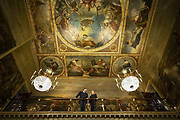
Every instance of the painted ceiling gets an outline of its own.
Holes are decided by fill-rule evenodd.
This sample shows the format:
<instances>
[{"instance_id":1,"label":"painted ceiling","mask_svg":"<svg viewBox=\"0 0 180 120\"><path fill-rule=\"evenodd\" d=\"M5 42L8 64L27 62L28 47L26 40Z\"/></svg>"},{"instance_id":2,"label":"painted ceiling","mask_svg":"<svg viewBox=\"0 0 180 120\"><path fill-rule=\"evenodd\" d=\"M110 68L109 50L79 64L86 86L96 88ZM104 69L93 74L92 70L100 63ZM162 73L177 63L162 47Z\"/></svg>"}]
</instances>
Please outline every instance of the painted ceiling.
<instances>
[{"instance_id":1,"label":"painted ceiling","mask_svg":"<svg viewBox=\"0 0 180 120\"><path fill-rule=\"evenodd\" d=\"M36 39L33 41L36 47L36 54L38 58L40 67L44 71L51 69L56 76L63 77L112 77L121 72L125 68L136 68L143 53L143 50L153 14L154 4L155 4L153 0L35 0L33 1L29 0L28 3L29 10L31 14L31 19L33 23L34 31L36 35Z\"/></svg>"}]
</instances>

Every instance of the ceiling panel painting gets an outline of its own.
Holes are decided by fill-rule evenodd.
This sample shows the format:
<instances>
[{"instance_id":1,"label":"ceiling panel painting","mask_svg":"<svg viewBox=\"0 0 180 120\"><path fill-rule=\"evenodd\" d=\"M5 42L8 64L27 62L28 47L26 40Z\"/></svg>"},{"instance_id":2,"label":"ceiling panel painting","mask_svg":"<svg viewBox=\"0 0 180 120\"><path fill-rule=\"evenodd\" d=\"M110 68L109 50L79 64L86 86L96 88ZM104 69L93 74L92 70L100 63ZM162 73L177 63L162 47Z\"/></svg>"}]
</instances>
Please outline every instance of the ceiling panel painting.
<instances>
[{"instance_id":1,"label":"ceiling panel painting","mask_svg":"<svg viewBox=\"0 0 180 120\"><path fill-rule=\"evenodd\" d=\"M135 70L137 69L138 65L138 61L139 57L137 56L112 56L111 61L111 68L110 77L114 77L116 76L117 78L117 74L122 75L123 77L124 73L130 73Z\"/></svg>"},{"instance_id":2,"label":"ceiling panel painting","mask_svg":"<svg viewBox=\"0 0 180 120\"><path fill-rule=\"evenodd\" d=\"M61 77L66 75L65 72L65 61L64 56L47 56L49 57L45 56L41 56L43 57L38 57L40 62L40 69L42 69L42 73L47 76L52 76L53 73L53 76L61 76Z\"/></svg>"},{"instance_id":3,"label":"ceiling panel painting","mask_svg":"<svg viewBox=\"0 0 180 120\"><path fill-rule=\"evenodd\" d=\"M130 0L128 7L128 10L126 19L126 23L124 35L124 39L123 43L122 52L123 54L136 53L140 53L141 48L143 44L143 43L142 39L144 35L145 37L145 28L147 27L148 17L150 17L149 14L151 8L152 2L152 0Z\"/></svg>"},{"instance_id":4,"label":"ceiling panel painting","mask_svg":"<svg viewBox=\"0 0 180 120\"><path fill-rule=\"evenodd\" d=\"M136 60L134 58L130 57L120 57L116 59L113 63L113 72L114 74L118 74L123 75L123 72L127 72L130 73L131 71L130 70L134 69L136 65Z\"/></svg>"},{"instance_id":5,"label":"ceiling panel painting","mask_svg":"<svg viewBox=\"0 0 180 120\"><path fill-rule=\"evenodd\" d=\"M101 50L109 46L115 41L121 39L117 39L121 30L122 22L123 24L124 12L123 5L120 0L106 1L108 0L56 0L53 4L53 11L52 11L55 29L57 33L57 40L61 51L62 44L64 44L73 49L79 51L96 51Z\"/></svg>"},{"instance_id":6,"label":"ceiling panel painting","mask_svg":"<svg viewBox=\"0 0 180 120\"><path fill-rule=\"evenodd\" d=\"M62 74L64 70L64 66L62 60L61 60L56 57L46 57L41 60L41 65L42 71L47 72L45 73L49 73L55 75L61 75Z\"/></svg>"},{"instance_id":7,"label":"ceiling panel painting","mask_svg":"<svg viewBox=\"0 0 180 120\"><path fill-rule=\"evenodd\" d=\"M36 46L36 49L37 53L42 54L54 54L56 49L55 48L55 44L54 37L52 31L51 21L51 17L49 9L50 8L48 0L35 0L35 2L33 2L30 0L29 3L29 5L31 12L33 23L34 23L33 26L35 30L34 31L36 34L36 40L34 41Z\"/></svg>"},{"instance_id":8,"label":"ceiling panel painting","mask_svg":"<svg viewBox=\"0 0 180 120\"><path fill-rule=\"evenodd\" d=\"M84 1L76 0L57 0L55 4L54 16L55 20L55 25L58 35L59 38L66 44L72 48L77 50L84 51L93 49L100 48L104 46L109 43L109 44L113 43L110 41L116 40L116 37L117 38L119 33L119 29L122 17L122 10L121 8L122 6L119 0L114 1L110 2L106 0L98 0L100 1L92 0L82 0Z\"/></svg>"},{"instance_id":9,"label":"ceiling panel painting","mask_svg":"<svg viewBox=\"0 0 180 120\"><path fill-rule=\"evenodd\" d=\"M67 70L68 76L74 76L91 77L107 77L109 76L109 72L110 66L111 57L107 56L67 56L66 58Z\"/></svg>"}]
</instances>

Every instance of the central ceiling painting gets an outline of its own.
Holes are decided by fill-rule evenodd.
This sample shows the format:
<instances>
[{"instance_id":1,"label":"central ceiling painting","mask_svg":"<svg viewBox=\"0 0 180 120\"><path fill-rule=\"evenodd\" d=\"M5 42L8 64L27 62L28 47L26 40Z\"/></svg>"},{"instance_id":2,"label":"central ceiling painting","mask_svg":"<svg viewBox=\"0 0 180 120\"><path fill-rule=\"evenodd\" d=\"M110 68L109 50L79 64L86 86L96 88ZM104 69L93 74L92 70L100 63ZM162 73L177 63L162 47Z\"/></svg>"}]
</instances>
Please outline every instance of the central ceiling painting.
<instances>
[{"instance_id":1,"label":"central ceiling painting","mask_svg":"<svg viewBox=\"0 0 180 120\"><path fill-rule=\"evenodd\" d=\"M118 0L111 1L105 0L57 0L54 4L55 7L54 10L55 26L58 33L58 37L67 45L77 50L84 51L88 49L94 49L99 50L101 49L99 48L104 48L110 44L115 40L117 39L121 22L122 16L122 5L120 1Z\"/></svg>"},{"instance_id":2,"label":"central ceiling painting","mask_svg":"<svg viewBox=\"0 0 180 120\"><path fill-rule=\"evenodd\" d=\"M44 71L49 70L53 71L58 77L113 77L123 69L136 68L143 53L143 49L154 11L156 3L152 0L33 0L35 1L27 0L27 5L31 14L31 18L36 36L34 43L36 47L36 54L39 61L39 65Z\"/></svg>"}]
</instances>

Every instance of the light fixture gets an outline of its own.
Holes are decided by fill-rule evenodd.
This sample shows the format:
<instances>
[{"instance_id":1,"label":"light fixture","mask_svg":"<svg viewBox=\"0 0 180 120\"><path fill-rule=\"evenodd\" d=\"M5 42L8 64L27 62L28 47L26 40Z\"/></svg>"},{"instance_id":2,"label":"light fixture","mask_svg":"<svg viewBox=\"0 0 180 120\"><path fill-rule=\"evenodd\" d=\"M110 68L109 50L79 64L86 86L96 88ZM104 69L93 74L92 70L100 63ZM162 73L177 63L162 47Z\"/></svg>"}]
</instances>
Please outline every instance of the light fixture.
<instances>
[{"instance_id":1,"label":"light fixture","mask_svg":"<svg viewBox=\"0 0 180 120\"><path fill-rule=\"evenodd\" d=\"M121 83L122 88L125 90L129 92L134 91L139 87L139 81L137 77L133 76L129 76L129 77L124 78Z\"/></svg>"},{"instance_id":2,"label":"light fixture","mask_svg":"<svg viewBox=\"0 0 180 120\"><path fill-rule=\"evenodd\" d=\"M38 76L33 80L33 84L36 90L41 91L47 91L51 88L52 84L51 79L47 77L43 76Z\"/></svg>"},{"instance_id":3,"label":"light fixture","mask_svg":"<svg viewBox=\"0 0 180 120\"><path fill-rule=\"evenodd\" d=\"M41 68L38 72L36 71L34 72L30 79L31 83L34 87L35 89L42 92L46 91L50 91L48 90L53 89L57 86L58 82L56 81L57 79L58 78L53 76L54 74L54 72L50 69L46 69L46 70L44 73Z\"/></svg>"},{"instance_id":4,"label":"light fixture","mask_svg":"<svg viewBox=\"0 0 180 120\"><path fill-rule=\"evenodd\" d=\"M117 74L117 77L119 77L115 79L116 83L116 86L122 90L122 91L124 90L128 92L131 92L137 90L140 84L141 81L142 83L142 77L138 71L136 70L127 69L123 69L121 73L124 75Z\"/></svg>"}]
</instances>

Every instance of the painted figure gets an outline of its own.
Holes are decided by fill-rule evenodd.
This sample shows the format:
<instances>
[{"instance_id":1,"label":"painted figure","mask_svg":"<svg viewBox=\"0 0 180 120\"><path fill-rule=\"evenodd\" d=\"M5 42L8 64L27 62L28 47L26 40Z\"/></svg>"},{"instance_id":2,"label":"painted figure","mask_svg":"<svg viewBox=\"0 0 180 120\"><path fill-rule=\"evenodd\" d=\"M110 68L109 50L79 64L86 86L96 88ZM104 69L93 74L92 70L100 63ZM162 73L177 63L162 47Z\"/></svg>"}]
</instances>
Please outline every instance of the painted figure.
<instances>
[{"instance_id":1,"label":"painted figure","mask_svg":"<svg viewBox=\"0 0 180 120\"><path fill-rule=\"evenodd\" d=\"M70 61L69 65L68 66L69 72L76 72L74 73L78 72L76 73L82 73L83 71L82 67L80 67L82 66L77 63L79 60L75 59L77 60L74 60Z\"/></svg>"},{"instance_id":2,"label":"painted figure","mask_svg":"<svg viewBox=\"0 0 180 120\"><path fill-rule=\"evenodd\" d=\"M87 7L88 7L88 11L92 10L90 9L92 8L96 6L96 4L95 6L96 0L83 0L83 5Z\"/></svg>"}]
</instances>

